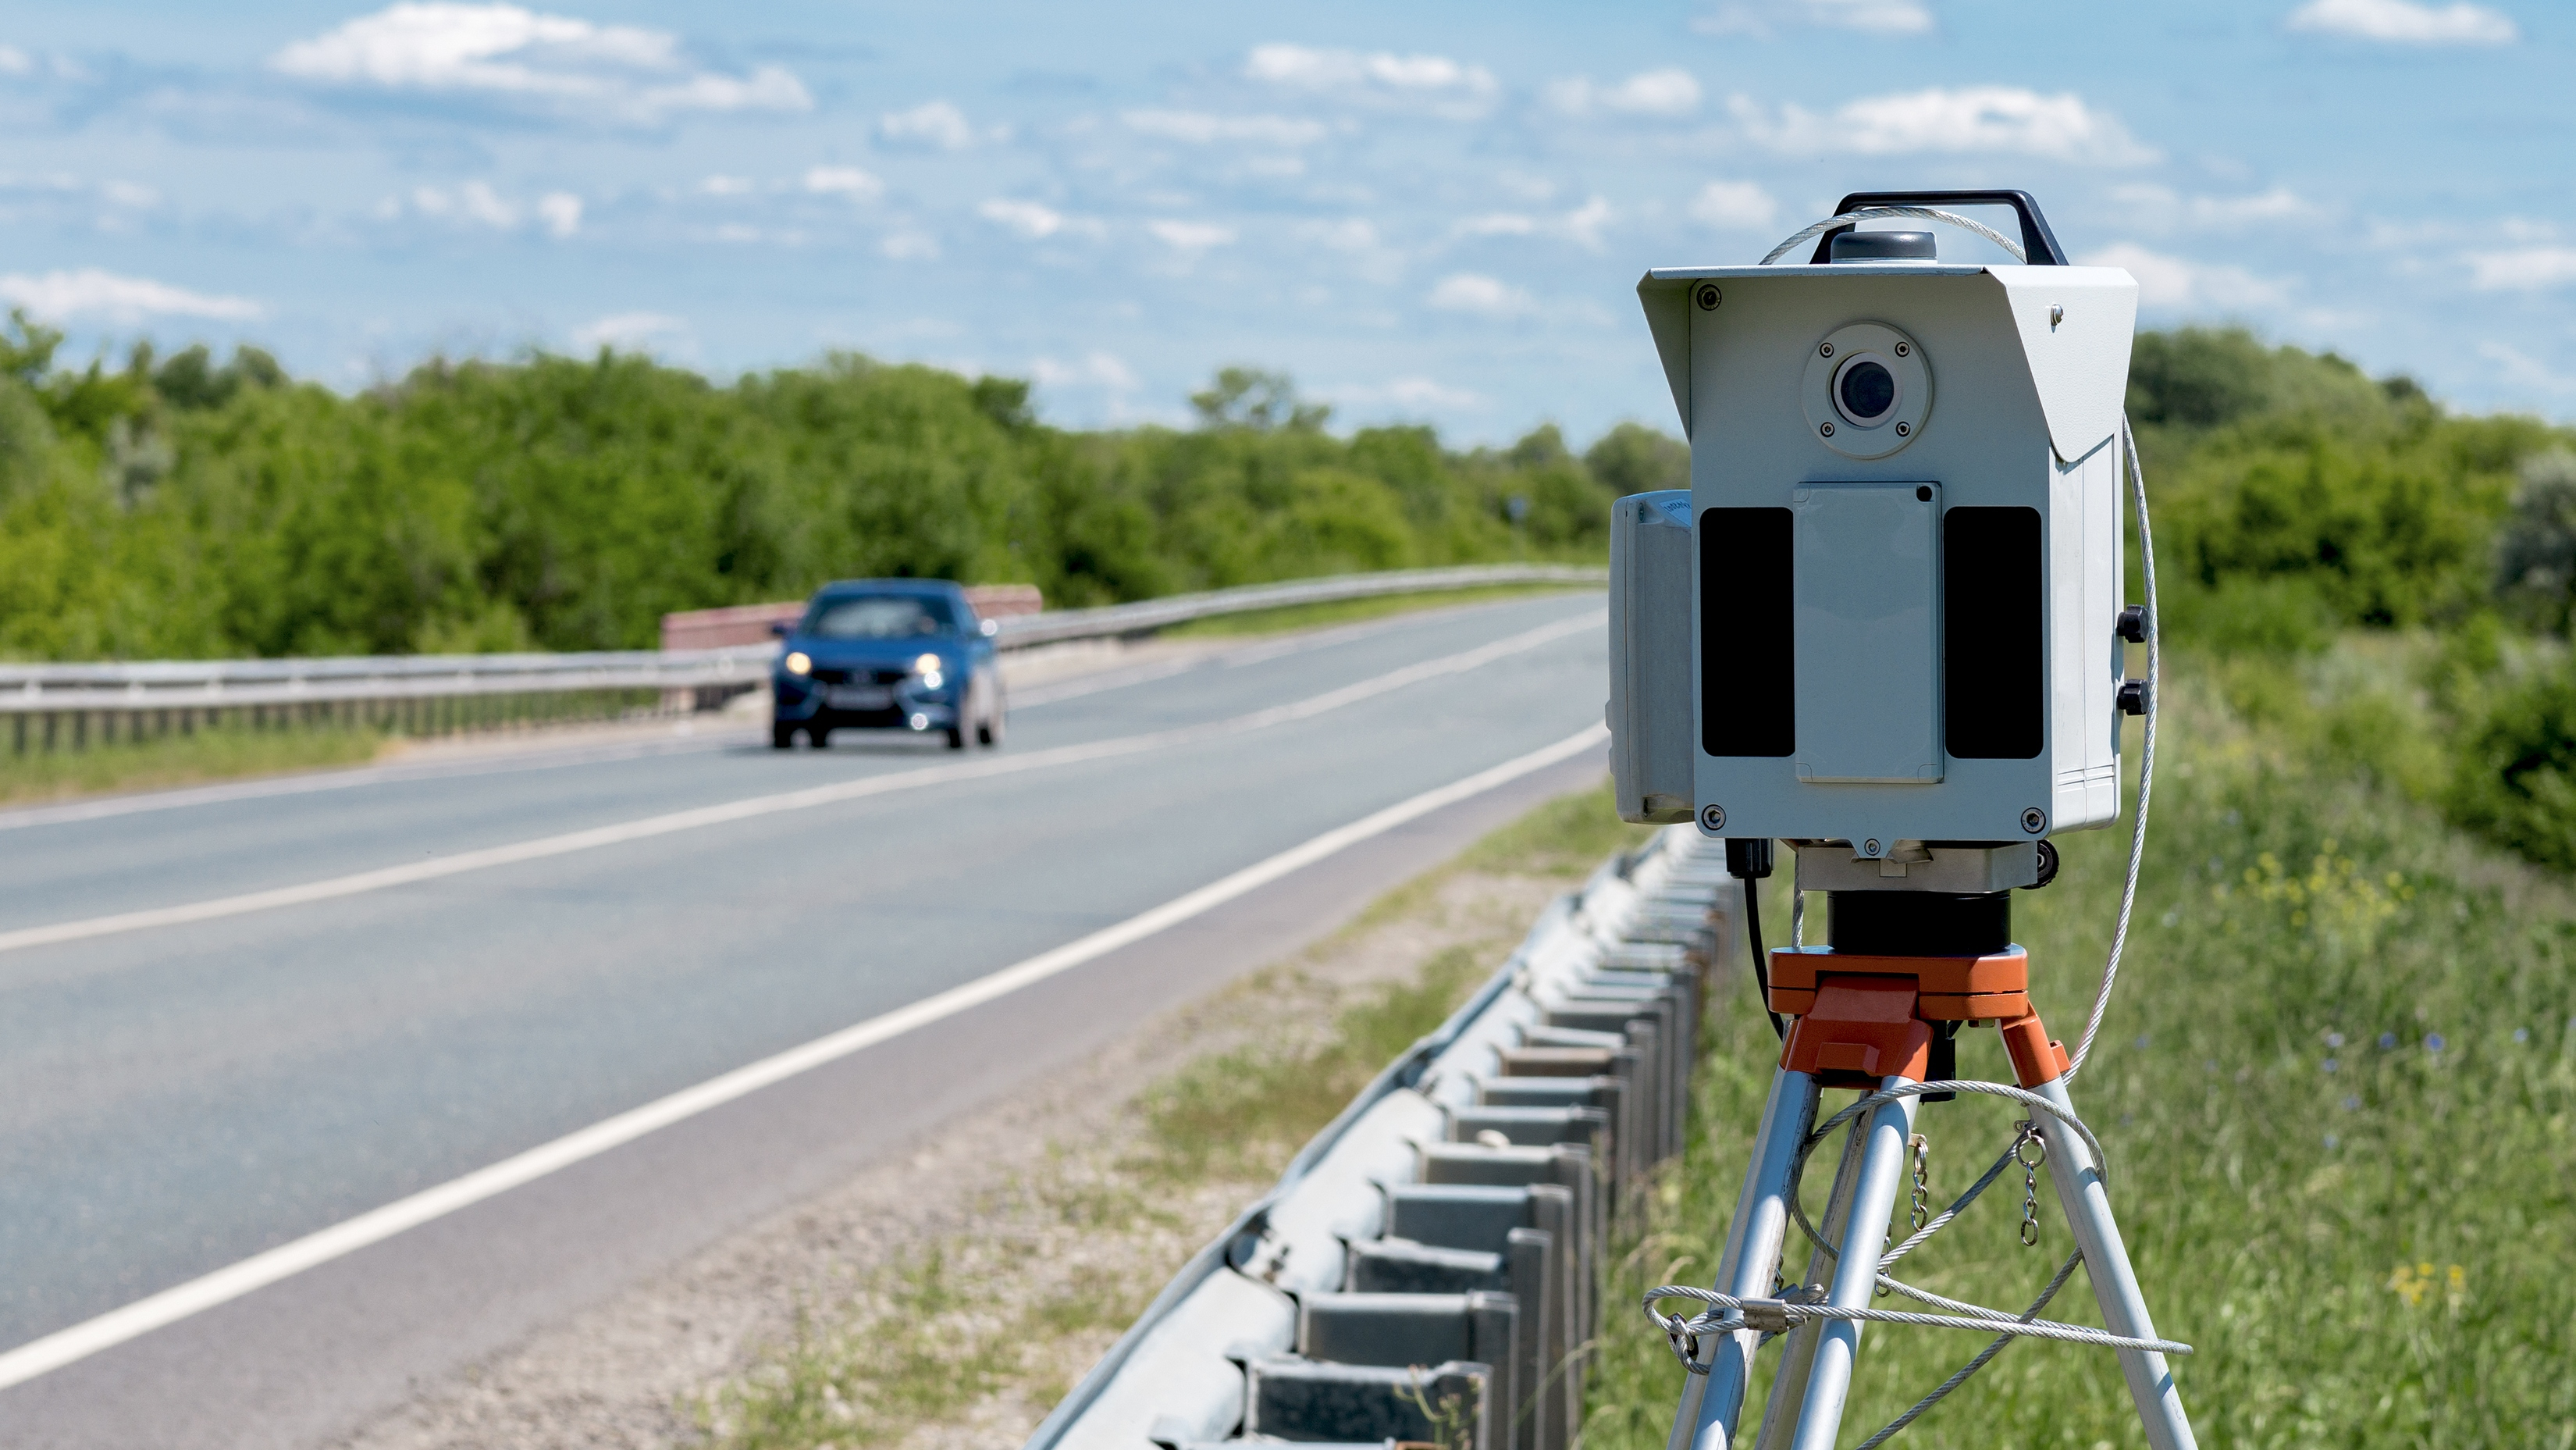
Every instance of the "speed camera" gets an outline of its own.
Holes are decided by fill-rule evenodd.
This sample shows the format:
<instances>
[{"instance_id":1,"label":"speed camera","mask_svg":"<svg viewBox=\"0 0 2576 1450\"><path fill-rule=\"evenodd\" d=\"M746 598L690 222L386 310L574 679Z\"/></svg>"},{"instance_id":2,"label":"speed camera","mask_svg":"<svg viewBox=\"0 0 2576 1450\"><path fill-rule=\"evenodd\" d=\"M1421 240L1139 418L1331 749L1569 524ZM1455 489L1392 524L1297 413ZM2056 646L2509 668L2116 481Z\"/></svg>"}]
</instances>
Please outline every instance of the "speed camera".
<instances>
[{"instance_id":1,"label":"speed camera","mask_svg":"<svg viewBox=\"0 0 2576 1450\"><path fill-rule=\"evenodd\" d=\"M1690 489L1620 499L1614 513L1611 707L1614 769L1622 816L1638 821L1696 820L1707 834L1852 842L1855 856L1890 860L1925 843L2023 842L2116 818L2121 712L2141 702L2124 684L2123 632L2138 635L2138 616L2124 613L2118 434L2138 295L2123 269L2065 265L2034 208L2022 208L2031 265L1943 262L1929 232L1842 230L1791 264L1654 269L1638 290L1690 451Z\"/></svg>"}]
</instances>

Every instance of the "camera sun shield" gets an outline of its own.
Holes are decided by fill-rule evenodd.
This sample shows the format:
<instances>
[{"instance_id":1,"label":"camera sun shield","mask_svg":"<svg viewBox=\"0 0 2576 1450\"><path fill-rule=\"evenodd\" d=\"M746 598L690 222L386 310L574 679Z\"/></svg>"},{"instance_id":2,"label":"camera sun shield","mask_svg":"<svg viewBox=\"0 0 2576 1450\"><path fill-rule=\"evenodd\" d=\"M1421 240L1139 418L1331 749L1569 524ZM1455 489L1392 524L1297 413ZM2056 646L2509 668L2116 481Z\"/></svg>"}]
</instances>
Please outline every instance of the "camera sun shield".
<instances>
[{"instance_id":1,"label":"camera sun shield","mask_svg":"<svg viewBox=\"0 0 2576 1450\"><path fill-rule=\"evenodd\" d=\"M2136 282L2118 268L1955 265L1909 259L1650 271L1638 289L1691 450L1689 568L1621 569L1650 551L1614 546L1614 609L1633 640L1665 643L1629 652L1610 707L1623 815L1671 820L1686 754L1692 815L1708 834L1852 842L1855 855L1882 858L1919 842L2016 842L2109 823L2117 817L2122 549L2116 437L2135 316ZM1654 672L1680 670L1676 620L1689 622L1686 691ZM1658 535L1669 535L1675 499L1653 496Z\"/></svg>"}]
</instances>

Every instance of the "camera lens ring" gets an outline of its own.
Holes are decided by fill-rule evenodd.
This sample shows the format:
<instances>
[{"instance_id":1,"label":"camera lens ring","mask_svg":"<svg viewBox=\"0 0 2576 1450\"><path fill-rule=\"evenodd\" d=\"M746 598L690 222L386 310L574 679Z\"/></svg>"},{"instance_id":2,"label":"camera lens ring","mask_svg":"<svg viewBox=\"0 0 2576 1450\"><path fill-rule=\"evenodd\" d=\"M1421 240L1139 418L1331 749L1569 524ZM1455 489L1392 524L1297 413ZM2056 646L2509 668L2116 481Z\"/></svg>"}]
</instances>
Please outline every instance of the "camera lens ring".
<instances>
[{"instance_id":1,"label":"camera lens ring","mask_svg":"<svg viewBox=\"0 0 2576 1450\"><path fill-rule=\"evenodd\" d=\"M1885 458L1921 441L1934 404L1935 380L1925 344L1902 329L1881 321L1862 319L1841 324L1806 345L1800 396L1809 439L1826 452L1845 458L1867 460Z\"/></svg>"},{"instance_id":2,"label":"camera lens ring","mask_svg":"<svg viewBox=\"0 0 2576 1450\"><path fill-rule=\"evenodd\" d=\"M1847 352L1834 371L1830 386L1833 405L1843 420L1854 427L1875 429L1901 414L1904 394L1894 362L1873 350Z\"/></svg>"}]
</instances>

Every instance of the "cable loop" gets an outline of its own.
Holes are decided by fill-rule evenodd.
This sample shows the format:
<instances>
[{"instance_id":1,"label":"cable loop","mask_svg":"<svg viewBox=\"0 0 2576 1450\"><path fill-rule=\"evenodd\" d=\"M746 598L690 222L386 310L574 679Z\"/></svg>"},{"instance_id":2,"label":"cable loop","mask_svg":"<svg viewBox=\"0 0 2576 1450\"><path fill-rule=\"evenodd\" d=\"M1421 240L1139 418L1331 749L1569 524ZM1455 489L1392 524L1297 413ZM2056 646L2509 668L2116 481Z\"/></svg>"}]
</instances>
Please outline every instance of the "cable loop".
<instances>
[{"instance_id":1,"label":"cable loop","mask_svg":"<svg viewBox=\"0 0 2576 1450\"><path fill-rule=\"evenodd\" d=\"M2147 693L2132 842L2114 936L2086 1025L2063 1076L2070 1080L2081 1072L2103 1023L2130 928L2142 863L2150 805L2161 693L2159 604L2148 502L2132 424L2124 411L2119 431L2130 473L2133 507L2137 521L2144 596L2147 661Z\"/></svg>"},{"instance_id":2,"label":"cable loop","mask_svg":"<svg viewBox=\"0 0 2576 1450\"><path fill-rule=\"evenodd\" d=\"M1955 213L1919 206L1879 206L1860 208L1814 223L1780 243L1761 259L1761 265L1768 265L1805 242L1833 228L1869 219L1896 217L1929 220L1956 226L1986 238L2008 253L2017 262L2027 262L2027 255L2021 244L1978 222Z\"/></svg>"}]
</instances>

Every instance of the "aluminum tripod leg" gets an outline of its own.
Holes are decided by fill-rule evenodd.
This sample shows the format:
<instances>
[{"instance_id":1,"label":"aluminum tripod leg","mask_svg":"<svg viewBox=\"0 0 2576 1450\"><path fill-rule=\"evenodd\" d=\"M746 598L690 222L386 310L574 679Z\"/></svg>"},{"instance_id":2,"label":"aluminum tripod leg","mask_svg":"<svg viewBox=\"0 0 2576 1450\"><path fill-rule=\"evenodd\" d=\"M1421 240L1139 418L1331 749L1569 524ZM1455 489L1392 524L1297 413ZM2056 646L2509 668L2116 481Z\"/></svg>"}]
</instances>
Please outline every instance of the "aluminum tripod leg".
<instances>
[{"instance_id":1,"label":"aluminum tripod leg","mask_svg":"<svg viewBox=\"0 0 2576 1450\"><path fill-rule=\"evenodd\" d=\"M2032 1114L2046 1143L2049 1170L2062 1207L2084 1257L2085 1271L2094 1288L2105 1327L2118 1335L2155 1339L2155 1330L2109 1205L2101 1177L2083 1140L2043 1113ZM2164 1356L2160 1352L2124 1349L2116 1352L2153 1450L2196 1450L2196 1442ZM2072 1103L2063 1078L2053 1078L2030 1089L2072 1114Z\"/></svg>"},{"instance_id":2,"label":"aluminum tripod leg","mask_svg":"<svg viewBox=\"0 0 2576 1450\"><path fill-rule=\"evenodd\" d=\"M1783 1340L1783 1350L1770 1386L1764 1419L1756 1443L1756 1450L1785 1450L1794 1440L1819 1338L1825 1326L1819 1320L1799 1324ZM1848 1131L1825 1211L1817 1223L1819 1235L1827 1242L1839 1244L1844 1235L1868 1137L1866 1131ZM1835 1257L1821 1244L1812 1244L1805 1270L1797 1281L1797 1288L1823 1291L1829 1284Z\"/></svg>"},{"instance_id":3,"label":"aluminum tripod leg","mask_svg":"<svg viewBox=\"0 0 2576 1450\"><path fill-rule=\"evenodd\" d=\"M1786 1192L1790 1169L1814 1119L1819 1092L1811 1075L1777 1070L1756 1135L1744 1185L1714 1283L1716 1291L1741 1298L1768 1296L1773 1289L1787 1225ZM1710 1373L1687 1375L1667 1450L1730 1450L1760 1336L1748 1330L1709 1338L1701 1347Z\"/></svg>"},{"instance_id":4,"label":"aluminum tripod leg","mask_svg":"<svg viewBox=\"0 0 2576 1450\"><path fill-rule=\"evenodd\" d=\"M1843 1308L1866 1308L1871 1300L1890 1219L1902 1179L1918 1099L1908 1096L1886 1103L1869 1116L1847 1224L1840 1243L1828 1303ZM1792 1444L1795 1450L1834 1450L1860 1336L1861 1323L1849 1320L1827 1321L1819 1337ZM1892 1087L1909 1080L1890 1075L1881 1086Z\"/></svg>"}]
</instances>

